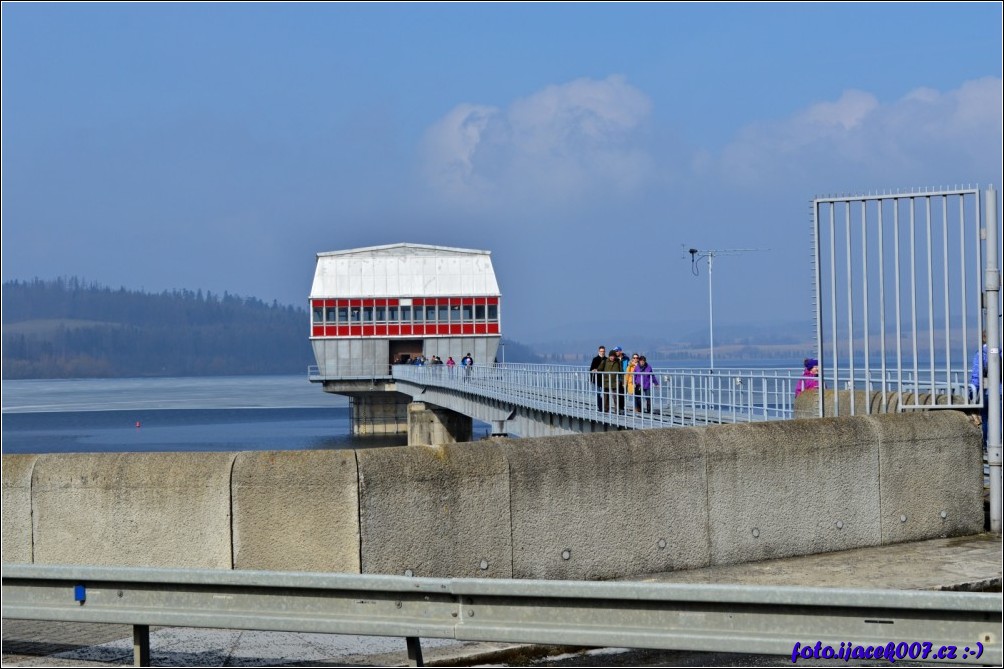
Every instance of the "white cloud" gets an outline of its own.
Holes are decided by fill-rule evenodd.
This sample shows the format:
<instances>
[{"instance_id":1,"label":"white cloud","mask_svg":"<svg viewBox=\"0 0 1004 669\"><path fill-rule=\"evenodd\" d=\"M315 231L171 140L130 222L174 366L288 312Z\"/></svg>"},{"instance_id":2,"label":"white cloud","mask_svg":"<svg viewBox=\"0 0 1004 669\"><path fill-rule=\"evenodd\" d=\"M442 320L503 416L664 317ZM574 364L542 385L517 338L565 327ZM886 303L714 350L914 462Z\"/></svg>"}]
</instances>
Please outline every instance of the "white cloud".
<instances>
[{"instance_id":1,"label":"white cloud","mask_svg":"<svg viewBox=\"0 0 1004 669\"><path fill-rule=\"evenodd\" d=\"M633 192L649 180L653 161L639 141L651 108L650 98L617 75L603 80L581 79L564 84L550 86L510 104L507 109L470 104L458 105L426 131L423 144L423 174L429 187L453 204L499 204L516 200L560 204L597 191L609 194Z\"/></svg>"},{"instance_id":2,"label":"white cloud","mask_svg":"<svg viewBox=\"0 0 1004 669\"><path fill-rule=\"evenodd\" d=\"M986 78L965 83L957 89L943 92L928 88L915 89L896 101L884 103L868 92L847 90L836 100L817 103L780 121L756 123L746 126L720 156L720 167L725 177L734 183L757 187L789 179L803 180L814 175L880 187L892 185L949 185L943 179L966 181L998 178L1001 160L1002 79Z\"/></svg>"}]
</instances>

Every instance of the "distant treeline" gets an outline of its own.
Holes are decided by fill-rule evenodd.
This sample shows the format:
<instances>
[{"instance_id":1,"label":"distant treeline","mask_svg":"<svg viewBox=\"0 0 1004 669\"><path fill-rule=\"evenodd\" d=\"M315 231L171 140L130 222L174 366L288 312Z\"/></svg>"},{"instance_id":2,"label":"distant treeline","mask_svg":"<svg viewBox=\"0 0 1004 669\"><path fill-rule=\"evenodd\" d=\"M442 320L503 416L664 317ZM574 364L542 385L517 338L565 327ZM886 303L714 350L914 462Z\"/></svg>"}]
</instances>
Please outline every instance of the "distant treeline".
<instances>
[{"instance_id":1,"label":"distant treeline","mask_svg":"<svg viewBox=\"0 0 1004 669\"><path fill-rule=\"evenodd\" d=\"M5 379L34 378L182 376L304 373L313 360L308 338L309 319L305 309L228 294L218 295L208 292L184 290L151 294L122 288L115 290L75 278L62 278L54 280L9 281L2 286L2 314L3 330L2 375Z\"/></svg>"},{"instance_id":2,"label":"distant treeline","mask_svg":"<svg viewBox=\"0 0 1004 669\"><path fill-rule=\"evenodd\" d=\"M304 374L314 360L309 340L309 317L306 309L228 294L183 290L149 293L122 288L113 289L72 277L52 280L10 281L2 285L2 378L7 379L52 378L189 376L277 374ZM539 362L539 358L523 345L506 340L506 362Z\"/></svg>"}]
</instances>

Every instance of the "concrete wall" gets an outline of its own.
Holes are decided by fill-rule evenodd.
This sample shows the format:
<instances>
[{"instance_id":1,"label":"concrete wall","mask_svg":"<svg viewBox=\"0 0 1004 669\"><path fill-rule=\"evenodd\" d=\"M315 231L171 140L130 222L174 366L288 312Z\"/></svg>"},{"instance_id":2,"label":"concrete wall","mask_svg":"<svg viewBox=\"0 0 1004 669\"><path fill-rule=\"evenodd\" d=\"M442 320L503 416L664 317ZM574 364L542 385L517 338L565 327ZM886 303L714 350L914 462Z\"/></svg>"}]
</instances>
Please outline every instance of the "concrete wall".
<instances>
[{"instance_id":1,"label":"concrete wall","mask_svg":"<svg viewBox=\"0 0 1004 669\"><path fill-rule=\"evenodd\" d=\"M40 562L301 570L453 576L577 579L607 578L830 551L926 538L980 533L983 526L981 432L959 411L939 411L708 427L624 432L517 440L502 439L446 446L275 453L4 456L4 559ZM25 516L30 493L30 524Z\"/></svg>"},{"instance_id":2,"label":"concrete wall","mask_svg":"<svg viewBox=\"0 0 1004 669\"><path fill-rule=\"evenodd\" d=\"M824 415L828 417L841 416L848 416L852 414L852 400L854 414L860 415L893 414L903 411L917 411L913 407L919 406L924 407L949 405L949 397L943 394L919 393L904 392L901 397L898 392L886 392L884 399L881 391L847 390L826 390L824 396ZM819 418L819 389L811 389L794 398L794 418ZM965 399L954 395L951 402L956 405L965 404Z\"/></svg>"},{"instance_id":3,"label":"concrete wall","mask_svg":"<svg viewBox=\"0 0 1004 669\"><path fill-rule=\"evenodd\" d=\"M233 547L234 569L282 570L360 573L358 493L358 472L353 451L322 451L246 452L238 454L234 464L231 485L233 513Z\"/></svg>"},{"instance_id":4,"label":"concrete wall","mask_svg":"<svg viewBox=\"0 0 1004 669\"><path fill-rule=\"evenodd\" d=\"M202 568L232 568L231 541L230 476L235 453L108 453L43 455L36 460L33 470L31 495L33 562L40 564L76 564Z\"/></svg>"},{"instance_id":5,"label":"concrete wall","mask_svg":"<svg viewBox=\"0 0 1004 669\"><path fill-rule=\"evenodd\" d=\"M32 536L31 483L33 467L39 455L4 455L2 462L2 519L2 563L32 563Z\"/></svg>"},{"instance_id":6,"label":"concrete wall","mask_svg":"<svg viewBox=\"0 0 1004 669\"><path fill-rule=\"evenodd\" d=\"M509 496L510 482L504 454L488 442L444 446L357 450L356 455L359 465L361 561L363 573L410 574L419 576L512 577L512 570Z\"/></svg>"}]
</instances>

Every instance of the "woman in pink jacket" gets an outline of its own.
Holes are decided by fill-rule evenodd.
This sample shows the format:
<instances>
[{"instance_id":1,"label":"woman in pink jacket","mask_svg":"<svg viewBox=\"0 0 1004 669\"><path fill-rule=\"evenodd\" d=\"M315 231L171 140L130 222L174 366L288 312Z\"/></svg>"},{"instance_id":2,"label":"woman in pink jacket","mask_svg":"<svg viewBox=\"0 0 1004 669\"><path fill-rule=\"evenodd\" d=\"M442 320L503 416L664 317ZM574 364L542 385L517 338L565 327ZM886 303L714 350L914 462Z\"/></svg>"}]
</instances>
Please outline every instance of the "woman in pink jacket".
<instances>
[{"instance_id":1,"label":"woman in pink jacket","mask_svg":"<svg viewBox=\"0 0 1004 669\"><path fill-rule=\"evenodd\" d=\"M802 392L813 389L818 388L819 385L818 380L819 373L818 360L813 358L806 358L804 361L804 370L803 377L796 385L795 396L798 397Z\"/></svg>"}]
</instances>

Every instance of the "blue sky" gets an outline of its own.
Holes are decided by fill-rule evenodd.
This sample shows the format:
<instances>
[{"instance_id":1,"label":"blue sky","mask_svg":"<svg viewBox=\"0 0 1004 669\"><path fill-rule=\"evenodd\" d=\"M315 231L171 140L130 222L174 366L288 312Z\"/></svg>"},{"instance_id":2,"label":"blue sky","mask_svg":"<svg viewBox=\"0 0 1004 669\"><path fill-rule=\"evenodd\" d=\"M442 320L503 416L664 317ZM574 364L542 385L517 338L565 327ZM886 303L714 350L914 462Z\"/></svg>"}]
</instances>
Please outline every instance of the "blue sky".
<instances>
[{"instance_id":1,"label":"blue sky","mask_svg":"<svg viewBox=\"0 0 1004 669\"><path fill-rule=\"evenodd\" d=\"M406 241L491 250L504 297L505 333L526 341L544 339L552 328L596 321L703 320L707 313L707 283L692 276L683 248L770 248L715 263L715 324L807 319L810 301L808 202L816 195L1002 182L1001 3L795 4L5 4L2 9L2 274L4 280L75 275L115 287L152 289L199 288L306 305L316 252Z\"/></svg>"}]
</instances>

